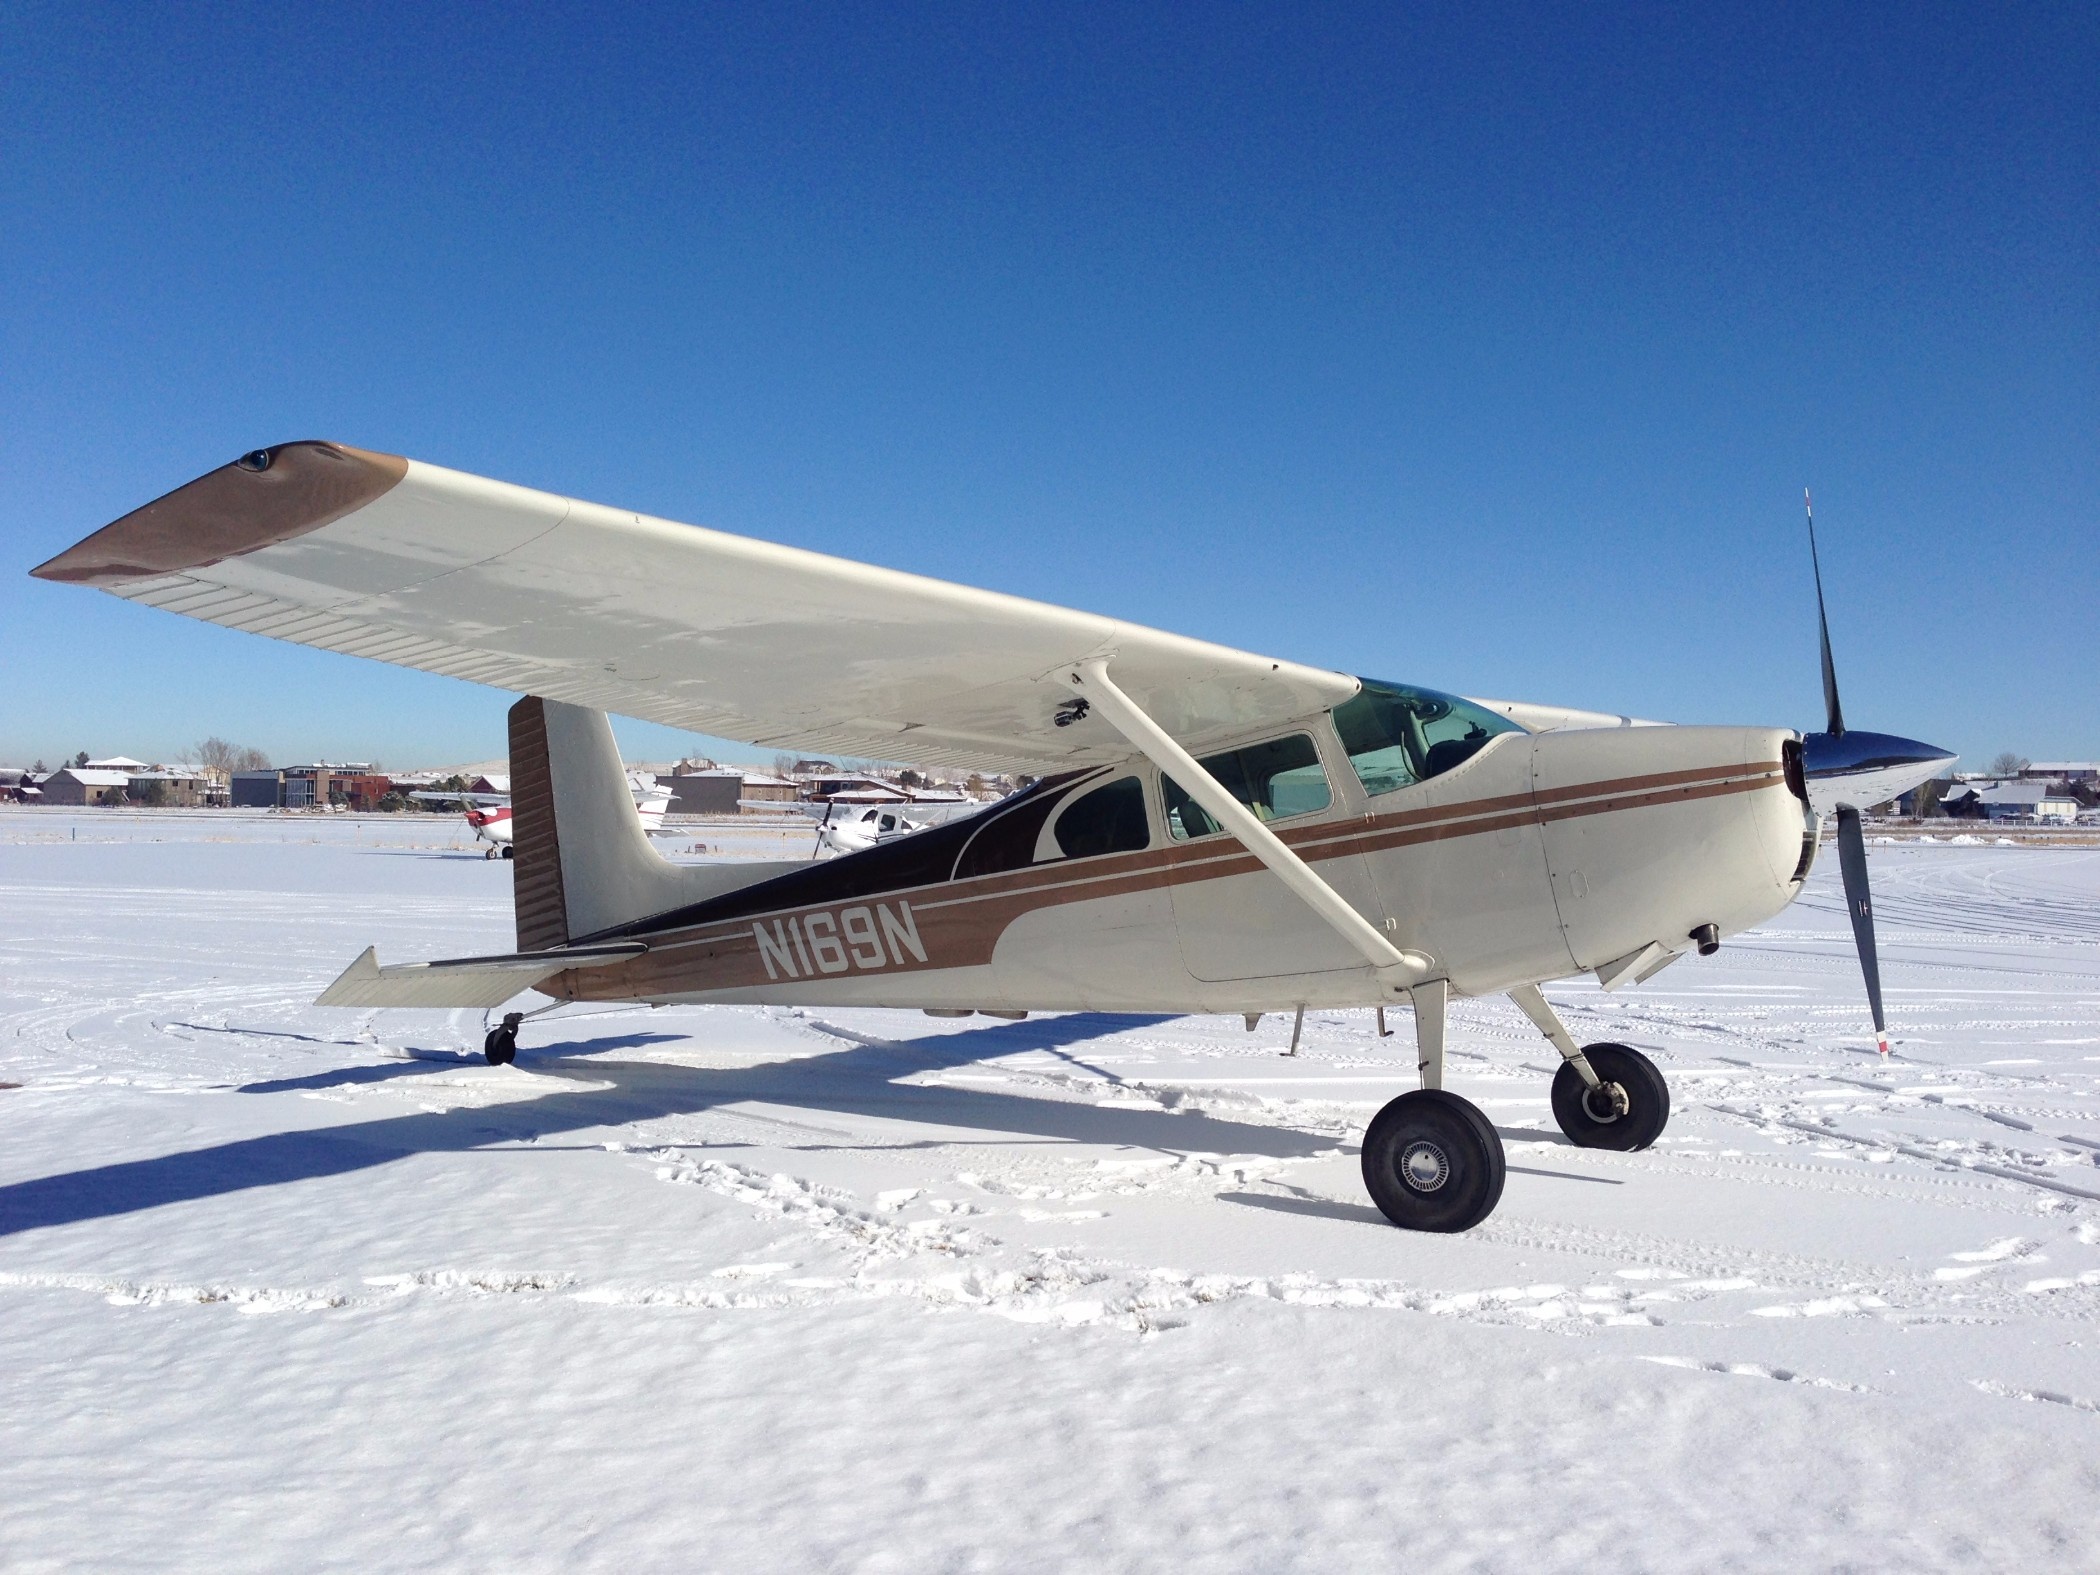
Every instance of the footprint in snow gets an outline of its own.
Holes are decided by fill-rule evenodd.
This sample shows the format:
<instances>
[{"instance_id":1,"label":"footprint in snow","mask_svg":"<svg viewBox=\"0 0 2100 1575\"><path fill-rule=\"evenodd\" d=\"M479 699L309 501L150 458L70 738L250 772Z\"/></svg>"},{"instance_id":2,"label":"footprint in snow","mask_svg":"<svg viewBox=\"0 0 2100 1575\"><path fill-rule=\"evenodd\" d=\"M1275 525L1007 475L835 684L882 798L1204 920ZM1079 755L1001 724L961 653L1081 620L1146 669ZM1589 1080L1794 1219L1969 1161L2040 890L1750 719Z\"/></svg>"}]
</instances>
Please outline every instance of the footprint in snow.
<instances>
[{"instance_id":1,"label":"footprint in snow","mask_svg":"<svg viewBox=\"0 0 2100 1575\"><path fill-rule=\"evenodd\" d=\"M2047 1261L2035 1251L2038 1244L2018 1236L2001 1239L1981 1249L1947 1254L1955 1262L1955 1266L1943 1266L1934 1270L1934 1279L1945 1282L1965 1280L1980 1275L2004 1263Z\"/></svg>"},{"instance_id":2,"label":"footprint in snow","mask_svg":"<svg viewBox=\"0 0 2100 1575\"><path fill-rule=\"evenodd\" d=\"M1787 1369L1748 1363L1703 1362L1693 1358L1670 1356L1642 1356L1640 1360L1668 1367L1727 1376L1757 1377L1777 1381L1858 1394L1875 1393L1867 1386L1809 1376Z\"/></svg>"}]
</instances>

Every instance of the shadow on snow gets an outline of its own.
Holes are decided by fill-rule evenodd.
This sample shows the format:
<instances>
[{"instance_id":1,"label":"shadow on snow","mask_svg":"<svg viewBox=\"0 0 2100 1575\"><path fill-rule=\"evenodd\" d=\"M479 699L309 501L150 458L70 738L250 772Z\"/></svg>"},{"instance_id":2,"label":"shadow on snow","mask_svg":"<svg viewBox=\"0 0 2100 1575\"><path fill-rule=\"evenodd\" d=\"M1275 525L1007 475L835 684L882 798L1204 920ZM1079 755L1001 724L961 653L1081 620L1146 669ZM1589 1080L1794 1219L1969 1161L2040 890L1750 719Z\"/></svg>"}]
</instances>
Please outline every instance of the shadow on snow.
<instances>
[{"instance_id":1,"label":"shadow on snow","mask_svg":"<svg viewBox=\"0 0 2100 1575\"><path fill-rule=\"evenodd\" d=\"M1061 1052L1072 1044L1163 1019L1077 1014L893 1042L862 1043L838 1052L725 1069L592 1059L574 1070L591 1081L521 1103L404 1115L242 1139L148 1159L126 1161L0 1186L0 1236L255 1189L354 1173L418 1154L456 1152L690 1114L740 1102L768 1103L952 1130L1178 1153L1197 1151L1301 1158L1333 1146L1331 1137L1189 1113L1117 1108L987 1089L899 1085L900 1078L1031 1050ZM460 1068L461 1060L415 1060L245 1085L246 1092L294 1092ZM527 1057L536 1072L560 1077L562 1066L671 1036L643 1034L584 1041Z\"/></svg>"}]
</instances>

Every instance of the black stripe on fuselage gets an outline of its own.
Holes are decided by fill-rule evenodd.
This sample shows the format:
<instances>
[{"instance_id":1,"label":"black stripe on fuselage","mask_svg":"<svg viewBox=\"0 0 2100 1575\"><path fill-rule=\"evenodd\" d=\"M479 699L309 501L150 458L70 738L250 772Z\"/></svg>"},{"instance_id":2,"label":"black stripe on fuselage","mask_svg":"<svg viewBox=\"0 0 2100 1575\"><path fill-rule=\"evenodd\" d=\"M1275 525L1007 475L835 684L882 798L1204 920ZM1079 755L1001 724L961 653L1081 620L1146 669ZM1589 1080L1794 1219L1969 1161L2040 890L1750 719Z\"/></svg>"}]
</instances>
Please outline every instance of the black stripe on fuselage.
<instances>
[{"instance_id":1,"label":"black stripe on fuselage","mask_svg":"<svg viewBox=\"0 0 2100 1575\"><path fill-rule=\"evenodd\" d=\"M1068 772L1045 778L977 814L821 862L709 899L598 932L581 940L600 941L649 935L784 909L822 905L945 883L961 875L989 874L1030 866L1037 837L1063 789L1090 772ZM999 843L989 859L981 856L987 843ZM1015 864L1000 862L1017 850L1021 855Z\"/></svg>"}]
</instances>

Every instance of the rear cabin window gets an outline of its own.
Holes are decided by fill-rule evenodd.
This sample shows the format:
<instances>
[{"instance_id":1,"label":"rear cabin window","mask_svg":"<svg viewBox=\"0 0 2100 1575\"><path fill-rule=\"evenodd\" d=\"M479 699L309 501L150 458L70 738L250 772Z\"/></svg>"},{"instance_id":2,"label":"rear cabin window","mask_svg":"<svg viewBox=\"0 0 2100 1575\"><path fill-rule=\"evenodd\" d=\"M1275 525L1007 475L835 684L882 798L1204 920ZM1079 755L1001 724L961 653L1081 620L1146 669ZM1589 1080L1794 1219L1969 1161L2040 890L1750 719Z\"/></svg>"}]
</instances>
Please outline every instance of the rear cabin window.
<instances>
[{"instance_id":1,"label":"rear cabin window","mask_svg":"<svg viewBox=\"0 0 2100 1575\"><path fill-rule=\"evenodd\" d=\"M1329 785L1310 735L1299 734L1202 758L1198 761L1231 795L1264 822L1323 810L1333 802ZM1223 828L1171 778L1161 778L1169 833L1178 840L1211 835Z\"/></svg>"},{"instance_id":2,"label":"rear cabin window","mask_svg":"<svg viewBox=\"0 0 2100 1575\"><path fill-rule=\"evenodd\" d=\"M1053 829L1054 838L1063 855L1074 858L1145 849L1150 839L1141 780L1133 776L1118 779L1080 795L1064 808Z\"/></svg>"},{"instance_id":3,"label":"rear cabin window","mask_svg":"<svg viewBox=\"0 0 2100 1575\"><path fill-rule=\"evenodd\" d=\"M1390 793L1444 773L1465 762L1497 734L1524 731L1508 719L1463 699L1428 690L1364 679L1358 695L1334 709L1333 719L1339 738L1367 795Z\"/></svg>"}]
</instances>

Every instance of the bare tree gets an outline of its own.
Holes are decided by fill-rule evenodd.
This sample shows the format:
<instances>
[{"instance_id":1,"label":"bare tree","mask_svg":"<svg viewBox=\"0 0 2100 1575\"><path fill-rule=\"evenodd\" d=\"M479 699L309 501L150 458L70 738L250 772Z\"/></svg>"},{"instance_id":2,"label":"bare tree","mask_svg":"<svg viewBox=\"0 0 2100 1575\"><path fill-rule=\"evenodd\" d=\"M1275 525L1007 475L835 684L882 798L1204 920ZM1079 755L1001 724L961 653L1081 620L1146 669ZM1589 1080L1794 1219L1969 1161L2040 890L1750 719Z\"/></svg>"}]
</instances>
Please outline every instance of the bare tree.
<instances>
[{"instance_id":1,"label":"bare tree","mask_svg":"<svg viewBox=\"0 0 2100 1575\"><path fill-rule=\"evenodd\" d=\"M267 769L270 763L260 750L235 745L213 734L194 747L194 758L214 780L225 783L235 771Z\"/></svg>"},{"instance_id":2,"label":"bare tree","mask_svg":"<svg viewBox=\"0 0 2100 1575\"><path fill-rule=\"evenodd\" d=\"M2002 777L2012 777L2031 764L2030 760L2008 751L1999 754L1990 762L1988 769L1991 775Z\"/></svg>"},{"instance_id":3,"label":"bare tree","mask_svg":"<svg viewBox=\"0 0 2100 1575\"><path fill-rule=\"evenodd\" d=\"M223 784L229 780L233 768L233 759L237 752L237 748L215 734L196 744L191 756L212 781Z\"/></svg>"},{"instance_id":4,"label":"bare tree","mask_svg":"<svg viewBox=\"0 0 2100 1575\"><path fill-rule=\"evenodd\" d=\"M791 754L781 752L774 755L772 764L774 775L783 778L791 777L798 758Z\"/></svg>"}]
</instances>

